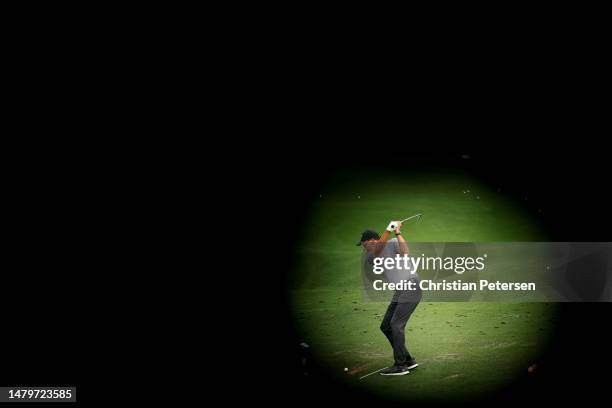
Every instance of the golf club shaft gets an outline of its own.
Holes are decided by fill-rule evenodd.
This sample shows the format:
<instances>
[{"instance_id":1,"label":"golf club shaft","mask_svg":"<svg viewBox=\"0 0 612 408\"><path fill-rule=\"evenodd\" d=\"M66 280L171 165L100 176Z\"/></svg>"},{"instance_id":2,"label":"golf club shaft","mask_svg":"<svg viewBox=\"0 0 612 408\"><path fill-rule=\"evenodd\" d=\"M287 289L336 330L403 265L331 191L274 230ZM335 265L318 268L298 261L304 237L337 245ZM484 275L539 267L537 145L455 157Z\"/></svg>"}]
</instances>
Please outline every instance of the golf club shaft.
<instances>
[{"instance_id":1,"label":"golf club shaft","mask_svg":"<svg viewBox=\"0 0 612 408\"><path fill-rule=\"evenodd\" d=\"M423 214L416 214L401 221L402 223L406 221L416 217L419 217Z\"/></svg>"},{"instance_id":2,"label":"golf club shaft","mask_svg":"<svg viewBox=\"0 0 612 408\"><path fill-rule=\"evenodd\" d=\"M386 368L387 368L389 367L384 367L380 369L372 372L361 377L360 376L360 380L369 376L376 373L381 371Z\"/></svg>"}]
</instances>

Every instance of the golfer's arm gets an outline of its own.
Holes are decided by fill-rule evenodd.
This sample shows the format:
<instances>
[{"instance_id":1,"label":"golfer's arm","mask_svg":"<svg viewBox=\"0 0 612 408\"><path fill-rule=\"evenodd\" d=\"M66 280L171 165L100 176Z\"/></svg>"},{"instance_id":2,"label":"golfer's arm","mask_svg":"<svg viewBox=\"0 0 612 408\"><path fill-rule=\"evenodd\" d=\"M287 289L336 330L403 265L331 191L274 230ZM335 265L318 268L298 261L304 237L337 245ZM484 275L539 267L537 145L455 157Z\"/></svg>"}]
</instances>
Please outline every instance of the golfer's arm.
<instances>
[{"instance_id":1,"label":"golfer's arm","mask_svg":"<svg viewBox=\"0 0 612 408\"><path fill-rule=\"evenodd\" d=\"M405 240L402 235L398 235L395 237L397 237L399 244L399 251L400 255L407 255L409 254L409 250L407 242Z\"/></svg>"},{"instance_id":2,"label":"golfer's arm","mask_svg":"<svg viewBox=\"0 0 612 408\"><path fill-rule=\"evenodd\" d=\"M381 253L384 248L385 244L388 239L391 233L387 230L385 230L378 241L378 244L375 246L374 255L377 256Z\"/></svg>"}]
</instances>

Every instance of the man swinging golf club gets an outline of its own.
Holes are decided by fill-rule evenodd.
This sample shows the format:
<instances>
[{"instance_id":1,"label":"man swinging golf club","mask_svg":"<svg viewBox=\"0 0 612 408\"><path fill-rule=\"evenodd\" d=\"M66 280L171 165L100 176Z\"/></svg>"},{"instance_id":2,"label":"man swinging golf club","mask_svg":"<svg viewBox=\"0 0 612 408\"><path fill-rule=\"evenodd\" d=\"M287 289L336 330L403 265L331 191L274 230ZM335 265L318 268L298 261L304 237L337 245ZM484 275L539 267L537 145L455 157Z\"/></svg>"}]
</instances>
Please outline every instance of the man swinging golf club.
<instances>
[{"instance_id":1,"label":"man swinging golf club","mask_svg":"<svg viewBox=\"0 0 612 408\"><path fill-rule=\"evenodd\" d=\"M383 319L380 328L389 341L393 350L394 361L393 365L380 371L380 375L403 375L408 374L410 369L416 368L418 365L405 346L405 326L421 299L422 293L419 287L419 277L413 269L405 269L387 268L384 273L389 282L397 282L402 279L415 281L416 290L395 290L394 294ZM401 232L402 221L392 221L380 237L376 231L370 230L364 231L358 244L362 246L367 253L366 261L372 266L375 258L395 258L397 254L401 256L408 255L408 246ZM395 238L389 239L391 233L395 233Z\"/></svg>"}]
</instances>

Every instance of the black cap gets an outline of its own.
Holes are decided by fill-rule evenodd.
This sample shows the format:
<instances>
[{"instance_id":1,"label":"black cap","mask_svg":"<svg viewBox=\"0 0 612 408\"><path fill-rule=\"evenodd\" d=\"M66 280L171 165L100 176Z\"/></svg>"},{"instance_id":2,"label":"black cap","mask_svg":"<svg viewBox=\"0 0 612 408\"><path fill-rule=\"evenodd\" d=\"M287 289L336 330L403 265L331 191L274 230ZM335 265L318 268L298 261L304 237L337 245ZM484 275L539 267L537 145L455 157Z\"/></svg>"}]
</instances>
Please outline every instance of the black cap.
<instances>
[{"instance_id":1,"label":"black cap","mask_svg":"<svg viewBox=\"0 0 612 408\"><path fill-rule=\"evenodd\" d=\"M359 247L362 243L371 239L379 239L380 237L378 233L376 231L372 230L365 230L362 234L360 241L357 244Z\"/></svg>"}]
</instances>

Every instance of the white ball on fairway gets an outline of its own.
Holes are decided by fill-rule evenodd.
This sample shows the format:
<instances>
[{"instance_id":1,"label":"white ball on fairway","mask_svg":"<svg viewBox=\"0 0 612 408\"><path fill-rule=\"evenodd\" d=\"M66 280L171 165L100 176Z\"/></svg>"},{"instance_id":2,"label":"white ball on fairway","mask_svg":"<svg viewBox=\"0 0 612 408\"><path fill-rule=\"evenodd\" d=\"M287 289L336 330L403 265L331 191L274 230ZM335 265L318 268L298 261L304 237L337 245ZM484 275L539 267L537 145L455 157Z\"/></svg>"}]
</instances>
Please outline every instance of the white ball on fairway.
<instances>
[{"instance_id":1,"label":"white ball on fairway","mask_svg":"<svg viewBox=\"0 0 612 408\"><path fill-rule=\"evenodd\" d=\"M344 370L346 372L348 372L348 368L345 367Z\"/></svg>"}]
</instances>

